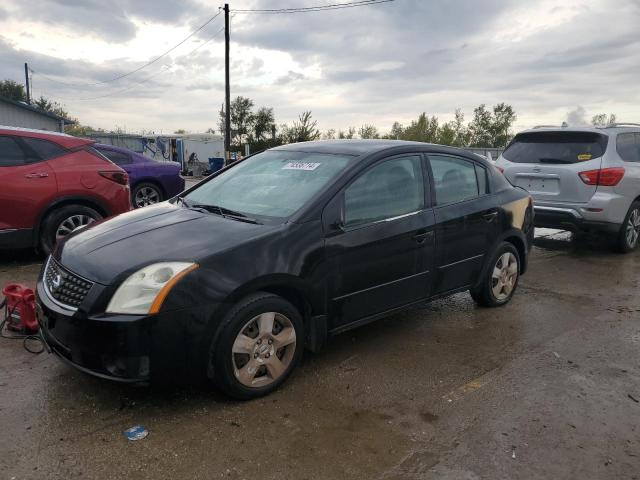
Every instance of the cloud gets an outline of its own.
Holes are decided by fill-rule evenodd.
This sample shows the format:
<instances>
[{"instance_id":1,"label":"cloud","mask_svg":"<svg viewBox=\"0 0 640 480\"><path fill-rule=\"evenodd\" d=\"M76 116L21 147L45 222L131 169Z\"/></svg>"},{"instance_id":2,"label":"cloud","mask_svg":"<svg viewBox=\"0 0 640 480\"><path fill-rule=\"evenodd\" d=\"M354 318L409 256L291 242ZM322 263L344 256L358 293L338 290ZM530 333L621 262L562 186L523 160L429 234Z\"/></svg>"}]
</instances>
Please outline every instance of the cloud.
<instances>
[{"instance_id":1,"label":"cloud","mask_svg":"<svg viewBox=\"0 0 640 480\"><path fill-rule=\"evenodd\" d=\"M518 114L520 128L546 123L558 124L581 105L585 112L611 112L624 119L640 118L640 89L636 88L640 72L640 1L622 2L613 8L607 0L533 0L525 4L518 0L402 0L367 7L290 15L235 15L231 21L231 94L251 97L257 106L273 106L278 123L294 120L301 111L312 110L322 129L372 123L385 132L395 120L406 123L423 111L447 121L458 106L469 115L477 104L511 103ZM196 132L214 125L224 96L224 52L221 34L211 40L221 26L221 17L195 37L205 44L190 41L154 65L120 81L92 87L77 87L54 84L38 73L69 83L89 83L111 78L138 67L166 49L168 31L178 40L216 12L202 0L192 0L188 3L120 0L107 4L97 0L35 0L26 7L10 3L1 7L10 13L0 20L0 78L21 79L21 65L26 59L35 66L35 89L64 102L72 113L86 123L109 128L115 125L169 131L182 127ZM122 48L111 55L95 59L103 43L70 60L64 46L41 40L54 30L82 45L95 37ZM232 8L273 8L273 2L236 0ZM18 35L21 18L36 36L25 44ZM143 48L138 41L142 36L152 43ZM93 101L79 100L106 94L110 96ZM318 3L306 0L295 5L310 5Z\"/></svg>"}]
</instances>

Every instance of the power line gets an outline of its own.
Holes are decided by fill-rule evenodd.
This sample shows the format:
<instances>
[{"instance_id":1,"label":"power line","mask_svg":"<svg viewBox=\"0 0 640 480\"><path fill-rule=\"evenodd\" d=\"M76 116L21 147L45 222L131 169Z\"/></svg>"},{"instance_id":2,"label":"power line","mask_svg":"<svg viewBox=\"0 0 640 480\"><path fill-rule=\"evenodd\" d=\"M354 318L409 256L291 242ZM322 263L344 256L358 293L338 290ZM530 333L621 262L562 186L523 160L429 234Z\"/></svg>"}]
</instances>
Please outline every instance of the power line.
<instances>
[{"instance_id":1,"label":"power line","mask_svg":"<svg viewBox=\"0 0 640 480\"><path fill-rule=\"evenodd\" d=\"M139 81L135 82L135 84L120 90L103 95L96 96L87 98L79 98L74 100L79 101L83 101L94 100L104 98L121 94L126 92L130 90L139 85L143 84L152 79L158 76L162 73L166 72L166 68L170 67L170 65L166 64L162 67L165 69L148 76L143 79ZM185 55L187 57L215 39L218 35L224 31L224 27L221 27L214 35L204 42L202 43Z\"/></svg>"},{"instance_id":2,"label":"power line","mask_svg":"<svg viewBox=\"0 0 640 480\"><path fill-rule=\"evenodd\" d=\"M380 4L393 2L396 0L363 0L352 2L340 3L321 5L309 7L286 8L276 9L235 9L231 12L245 14L279 14L302 13L352 8Z\"/></svg>"},{"instance_id":3,"label":"power line","mask_svg":"<svg viewBox=\"0 0 640 480\"><path fill-rule=\"evenodd\" d=\"M59 81L51 78L39 72L32 69L32 71L49 80L56 83L68 86L78 87L95 86L112 82L125 78L153 64L176 49L204 28L221 14L221 10L209 19L203 24L177 44L145 64L133 70L115 77L108 80L100 81L92 83L77 84Z\"/></svg>"}]
</instances>

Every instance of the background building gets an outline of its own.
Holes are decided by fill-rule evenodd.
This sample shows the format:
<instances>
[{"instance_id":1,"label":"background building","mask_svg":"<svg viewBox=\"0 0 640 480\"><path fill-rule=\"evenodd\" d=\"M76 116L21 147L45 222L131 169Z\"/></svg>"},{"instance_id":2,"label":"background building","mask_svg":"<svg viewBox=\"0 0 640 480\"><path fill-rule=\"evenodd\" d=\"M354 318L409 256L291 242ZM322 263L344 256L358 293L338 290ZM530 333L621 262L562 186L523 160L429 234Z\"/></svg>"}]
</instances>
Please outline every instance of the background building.
<instances>
[{"instance_id":1,"label":"background building","mask_svg":"<svg viewBox=\"0 0 640 480\"><path fill-rule=\"evenodd\" d=\"M64 132L64 126L74 122L67 119L51 113L43 111L29 104L0 97L0 125L52 131L59 132Z\"/></svg>"}]
</instances>

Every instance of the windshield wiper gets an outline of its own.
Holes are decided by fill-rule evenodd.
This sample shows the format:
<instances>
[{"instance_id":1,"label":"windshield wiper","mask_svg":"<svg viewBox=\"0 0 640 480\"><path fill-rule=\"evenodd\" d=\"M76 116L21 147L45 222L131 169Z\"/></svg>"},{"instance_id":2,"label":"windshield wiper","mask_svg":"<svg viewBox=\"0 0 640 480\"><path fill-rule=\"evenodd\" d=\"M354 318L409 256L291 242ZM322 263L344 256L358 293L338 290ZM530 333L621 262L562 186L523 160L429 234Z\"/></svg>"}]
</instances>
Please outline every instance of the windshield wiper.
<instances>
[{"instance_id":1,"label":"windshield wiper","mask_svg":"<svg viewBox=\"0 0 640 480\"><path fill-rule=\"evenodd\" d=\"M560 159L556 158L550 158L542 157L544 158L539 158L539 162L542 163L563 164L569 164L574 163L569 160Z\"/></svg>"},{"instance_id":2,"label":"windshield wiper","mask_svg":"<svg viewBox=\"0 0 640 480\"><path fill-rule=\"evenodd\" d=\"M249 217L242 213L238 212L216 205L198 204L193 205L189 205L189 208L203 210L212 213L217 214L225 218L231 218L239 221L243 221L248 223L261 224L256 219Z\"/></svg>"}]
</instances>

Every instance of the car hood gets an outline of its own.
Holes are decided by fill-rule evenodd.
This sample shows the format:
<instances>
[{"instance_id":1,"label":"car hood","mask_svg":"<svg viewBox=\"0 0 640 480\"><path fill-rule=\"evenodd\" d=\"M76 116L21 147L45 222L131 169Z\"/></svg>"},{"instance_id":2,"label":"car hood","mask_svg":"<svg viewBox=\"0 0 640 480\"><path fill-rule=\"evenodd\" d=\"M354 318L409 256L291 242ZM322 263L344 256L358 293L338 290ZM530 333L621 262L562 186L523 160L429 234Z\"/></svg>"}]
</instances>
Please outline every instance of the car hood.
<instances>
[{"instance_id":1,"label":"car hood","mask_svg":"<svg viewBox=\"0 0 640 480\"><path fill-rule=\"evenodd\" d=\"M107 285L113 283L122 273L135 271L151 263L163 261L197 261L237 246L243 242L269 234L283 226L275 225L257 225L185 208L166 202L157 205L135 210L95 224L87 229L70 236L57 247L53 255L63 266L77 274L95 282Z\"/></svg>"}]
</instances>

